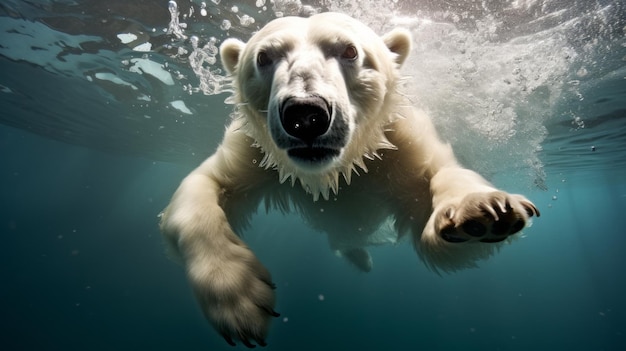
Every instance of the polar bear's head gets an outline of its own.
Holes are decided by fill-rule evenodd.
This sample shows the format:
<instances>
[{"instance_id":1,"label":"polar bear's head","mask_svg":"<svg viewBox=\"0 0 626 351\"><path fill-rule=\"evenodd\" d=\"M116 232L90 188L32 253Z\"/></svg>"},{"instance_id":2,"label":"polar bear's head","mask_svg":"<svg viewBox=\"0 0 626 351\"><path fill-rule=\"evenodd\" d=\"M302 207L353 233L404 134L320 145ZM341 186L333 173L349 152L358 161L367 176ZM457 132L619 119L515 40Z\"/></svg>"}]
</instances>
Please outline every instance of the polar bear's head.
<instances>
[{"instance_id":1,"label":"polar bear's head","mask_svg":"<svg viewBox=\"0 0 626 351\"><path fill-rule=\"evenodd\" d=\"M395 117L399 94L396 90L399 77L399 68L409 54L411 39L410 34L403 30L395 30L381 37L359 21L345 15L334 13L322 13L309 18L288 17L276 19L265 26L246 43L233 39L226 39L220 49L223 65L234 77L235 97L238 104L237 116L245 120L244 130L265 153L262 166L279 170L281 182L290 177L294 183L297 178L308 191L328 197L329 188L337 192L339 174L343 174L348 184L356 165L364 169L363 158L376 156L376 150L393 147L384 136L384 129Z\"/></svg>"}]
</instances>

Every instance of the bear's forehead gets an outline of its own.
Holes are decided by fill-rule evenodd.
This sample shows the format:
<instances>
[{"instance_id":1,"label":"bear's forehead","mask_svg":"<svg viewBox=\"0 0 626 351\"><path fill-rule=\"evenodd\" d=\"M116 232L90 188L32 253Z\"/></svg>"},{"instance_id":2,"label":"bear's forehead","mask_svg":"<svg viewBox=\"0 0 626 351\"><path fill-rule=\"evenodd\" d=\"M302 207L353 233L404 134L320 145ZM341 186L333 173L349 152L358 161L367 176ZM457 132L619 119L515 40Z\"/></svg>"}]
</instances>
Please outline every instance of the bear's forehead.
<instances>
[{"instance_id":1,"label":"bear's forehead","mask_svg":"<svg viewBox=\"0 0 626 351\"><path fill-rule=\"evenodd\" d=\"M285 17L274 20L269 23L251 38L248 44L259 45L286 45L291 46L302 42L317 43L327 43L351 41L357 41L363 45L377 36L371 29L354 19L345 15L334 13L322 13L309 18L293 17Z\"/></svg>"}]
</instances>

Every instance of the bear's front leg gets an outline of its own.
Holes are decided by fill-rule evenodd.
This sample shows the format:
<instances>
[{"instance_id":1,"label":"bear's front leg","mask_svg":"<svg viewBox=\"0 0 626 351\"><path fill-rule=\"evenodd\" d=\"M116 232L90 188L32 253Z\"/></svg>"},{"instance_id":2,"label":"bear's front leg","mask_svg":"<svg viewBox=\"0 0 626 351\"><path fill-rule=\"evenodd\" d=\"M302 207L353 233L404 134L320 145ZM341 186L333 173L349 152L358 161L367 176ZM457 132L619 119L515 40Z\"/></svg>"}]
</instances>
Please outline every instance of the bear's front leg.
<instances>
[{"instance_id":1,"label":"bear's front leg","mask_svg":"<svg viewBox=\"0 0 626 351\"><path fill-rule=\"evenodd\" d=\"M433 195L433 211L416 245L426 261L433 267L448 270L474 266L476 260L487 258L493 253L492 243L500 242L523 229L532 216L540 216L539 211L533 203L521 195L511 194L496 189L475 172L458 167L448 167L439 171L431 180L431 191ZM486 243L486 244L472 244L473 242Z\"/></svg>"},{"instance_id":2,"label":"bear's front leg","mask_svg":"<svg viewBox=\"0 0 626 351\"><path fill-rule=\"evenodd\" d=\"M270 274L252 252L232 230L222 209L219 205L219 199L222 189L210 175L197 171L187 177L176 192L169 206L164 212L161 223L161 228L166 239L184 262L192 288L205 316L230 345L235 345L234 340L240 340L246 347L254 347L252 341L264 347L271 318L279 315L274 311L275 298Z\"/></svg>"}]
</instances>

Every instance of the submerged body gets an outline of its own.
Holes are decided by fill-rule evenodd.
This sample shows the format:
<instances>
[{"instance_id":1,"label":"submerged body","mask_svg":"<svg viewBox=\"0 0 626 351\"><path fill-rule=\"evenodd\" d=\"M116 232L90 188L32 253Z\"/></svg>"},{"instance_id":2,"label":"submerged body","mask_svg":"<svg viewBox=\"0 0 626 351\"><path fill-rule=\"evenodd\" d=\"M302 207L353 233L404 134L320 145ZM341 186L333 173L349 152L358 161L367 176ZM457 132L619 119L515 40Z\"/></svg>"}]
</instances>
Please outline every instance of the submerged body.
<instances>
[{"instance_id":1,"label":"submerged body","mask_svg":"<svg viewBox=\"0 0 626 351\"><path fill-rule=\"evenodd\" d=\"M344 15L325 13L307 19L288 17L272 21L246 43L233 39L226 40L221 47L222 63L234 77L237 105L234 116L217 151L183 181L163 215L161 227L168 242L184 262L191 285L207 318L231 345L238 339L247 346L264 345L275 303L273 286L270 274L236 233L263 200L270 207L300 213L311 226L328 234L330 246L363 271L373 268L366 246L395 240L396 236L410 235L420 258L433 270L452 271L472 266L493 254L500 243L523 228L530 217L539 213L533 204L521 195L508 194L497 189L476 173L459 165L450 146L441 142L428 116L414 109L402 93L399 69L410 52L411 35L403 30L395 30L381 37L359 22ZM392 225L395 236L380 236L381 228Z\"/></svg>"}]
</instances>

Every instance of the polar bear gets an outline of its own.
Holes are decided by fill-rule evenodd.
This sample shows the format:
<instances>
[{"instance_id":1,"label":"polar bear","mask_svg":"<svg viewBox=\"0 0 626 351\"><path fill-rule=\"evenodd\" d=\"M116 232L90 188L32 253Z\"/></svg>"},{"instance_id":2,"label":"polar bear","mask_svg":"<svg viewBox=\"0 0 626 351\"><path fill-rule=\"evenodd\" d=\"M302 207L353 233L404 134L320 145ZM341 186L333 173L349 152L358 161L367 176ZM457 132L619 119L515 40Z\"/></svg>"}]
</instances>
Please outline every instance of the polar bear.
<instances>
[{"instance_id":1,"label":"polar bear","mask_svg":"<svg viewBox=\"0 0 626 351\"><path fill-rule=\"evenodd\" d=\"M274 285L269 272L237 234L260 204L283 211L296 211L313 227L327 233L331 247L363 271L371 270L372 262L366 248L385 224L392 226L396 235L410 237L421 260L435 271L452 271L472 266L493 254L501 243L525 227L530 217L539 215L537 208L525 197L500 191L478 174L459 165L450 146L440 141L429 117L412 107L407 96L401 92L402 80L399 69L411 51L411 33L397 28L381 37L356 19L336 13L321 13L308 18L284 17L270 22L245 43L236 39L226 39L219 49L223 66L232 75L236 105L233 118L217 151L183 180L162 216L161 228L166 240L184 263L191 286L206 317L230 345L238 341L249 347L264 346L271 318L276 317Z\"/></svg>"}]
</instances>

